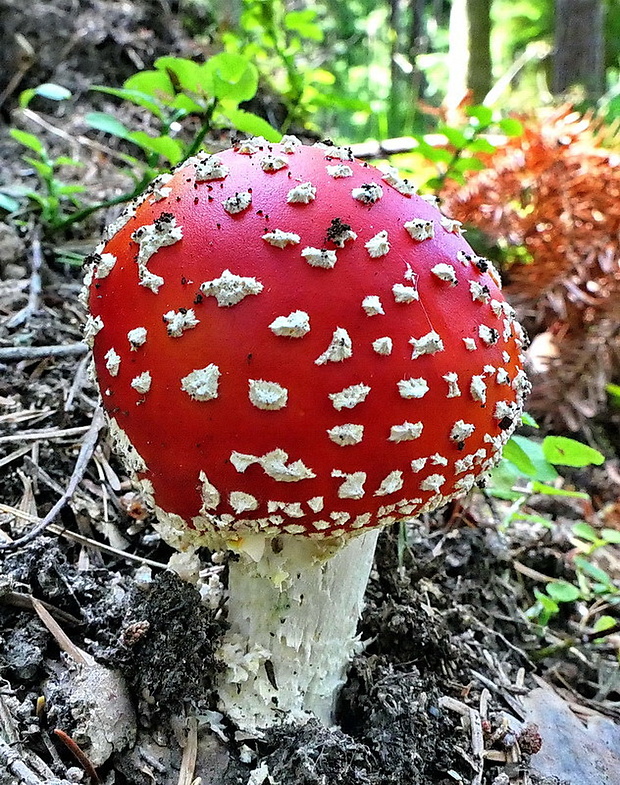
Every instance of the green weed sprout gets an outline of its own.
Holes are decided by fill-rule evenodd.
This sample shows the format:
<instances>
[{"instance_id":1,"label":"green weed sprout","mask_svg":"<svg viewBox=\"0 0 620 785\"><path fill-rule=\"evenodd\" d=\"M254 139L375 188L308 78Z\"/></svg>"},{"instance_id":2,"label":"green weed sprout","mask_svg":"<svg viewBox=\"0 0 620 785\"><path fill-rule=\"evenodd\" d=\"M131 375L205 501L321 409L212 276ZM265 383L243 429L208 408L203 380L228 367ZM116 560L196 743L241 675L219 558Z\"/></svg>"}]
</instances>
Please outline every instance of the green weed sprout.
<instances>
[{"instance_id":1,"label":"green weed sprout","mask_svg":"<svg viewBox=\"0 0 620 785\"><path fill-rule=\"evenodd\" d=\"M69 184L59 178L59 168L63 166L83 166L79 160L66 156L52 157L41 140L35 135L13 127L9 132L12 137L30 151L21 157L38 175L39 189L26 188L21 194L37 205L43 225L56 230L66 224L70 209L80 207L80 202L76 195L84 192L85 187L78 184ZM0 202L0 206L14 213L20 209L20 202L7 194L1 194L5 198Z\"/></svg>"},{"instance_id":2,"label":"green weed sprout","mask_svg":"<svg viewBox=\"0 0 620 785\"><path fill-rule=\"evenodd\" d=\"M260 117L238 106L254 97L258 88L258 72L254 64L241 55L223 52L200 64L181 57L163 57L156 60L153 69L139 72L126 80L121 88L97 85L93 90L115 96L147 111L149 133L143 130L133 130L112 114L101 112L89 112L84 119L90 128L109 134L136 148L136 153L122 153L121 158L129 167L126 171L134 181L134 189L116 197L91 205L84 205L77 196L86 190L83 185L64 183L59 176L59 167L81 165L78 160L63 155L53 159L44 143L37 135L15 128L10 129L11 136L30 151L23 159L38 174L38 188L0 189L0 208L13 215L20 212L25 198L35 205L45 228L57 231L79 222L95 211L128 201L140 194L153 178L194 154L202 147L207 134L217 129L232 129L278 142L281 133ZM61 86L49 83L24 91L20 97L20 106L26 108L35 95L57 101L71 97L71 92ZM190 128L198 117L200 124L195 131Z\"/></svg>"}]
</instances>

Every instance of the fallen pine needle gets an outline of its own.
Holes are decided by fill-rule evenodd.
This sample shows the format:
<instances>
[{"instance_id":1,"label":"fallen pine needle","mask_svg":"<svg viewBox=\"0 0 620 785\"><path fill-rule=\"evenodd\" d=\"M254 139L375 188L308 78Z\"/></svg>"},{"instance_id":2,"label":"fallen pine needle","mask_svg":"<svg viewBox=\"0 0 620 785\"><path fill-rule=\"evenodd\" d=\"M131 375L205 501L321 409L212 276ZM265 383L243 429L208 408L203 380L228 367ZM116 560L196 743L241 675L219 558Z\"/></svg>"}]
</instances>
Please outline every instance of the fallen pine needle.
<instances>
[{"instance_id":1,"label":"fallen pine needle","mask_svg":"<svg viewBox=\"0 0 620 785\"><path fill-rule=\"evenodd\" d=\"M61 649L70 656L76 662L86 667L91 667L95 662L92 656L75 645L41 602L33 597L32 604L35 611L43 623L55 639Z\"/></svg>"},{"instance_id":2,"label":"fallen pine needle","mask_svg":"<svg viewBox=\"0 0 620 785\"><path fill-rule=\"evenodd\" d=\"M97 785L101 782L96 771L91 762L74 740L63 731L59 729L55 729L53 732L57 737L67 748L73 755L83 768L86 773L90 778L92 782Z\"/></svg>"}]
</instances>

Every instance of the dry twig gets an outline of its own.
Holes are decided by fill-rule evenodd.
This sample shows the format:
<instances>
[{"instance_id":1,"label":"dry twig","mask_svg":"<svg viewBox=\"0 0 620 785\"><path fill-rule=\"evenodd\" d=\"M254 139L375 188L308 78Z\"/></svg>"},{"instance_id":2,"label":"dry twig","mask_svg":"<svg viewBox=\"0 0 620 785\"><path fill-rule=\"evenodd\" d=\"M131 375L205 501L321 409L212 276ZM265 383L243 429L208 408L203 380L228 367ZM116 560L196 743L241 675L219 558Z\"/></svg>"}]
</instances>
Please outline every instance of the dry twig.
<instances>
[{"instance_id":1,"label":"dry twig","mask_svg":"<svg viewBox=\"0 0 620 785\"><path fill-rule=\"evenodd\" d=\"M139 564L163 570L167 569L167 565L111 546L65 528L65 527L51 523L46 528L47 533L52 533L84 546L89 547L119 558L139 563ZM23 512L18 508L0 503L0 512L5 514L23 519L35 525L40 524L43 520ZM13 543L14 542L7 538L7 542Z\"/></svg>"},{"instance_id":2,"label":"dry twig","mask_svg":"<svg viewBox=\"0 0 620 785\"><path fill-rule=\"evenodd\" d=\"M41 230L37 225L32 232L30 262L31 271L29 285L29 292L27 304L5 322L4 326L9 329L13 329L20 326L29 320L39 309L40 297L42 289L41 278L41 270L43 259L41 244Z\"/></svg>"},{"instance_id":3,"label":"dry twig","mask_svg":"<svg viewBox=\"0 0 620 785\"><path fill-rule=\"evenodd\" d=\"M85 343L77 342L79 343L45 346L2 347L0 347L0 362L32 360L36 360L50 357L71 356L85 354L89 351L89 347Z\"/></svg>"},{"instance_id":4,"label":"dry twig","mask_svg":"<svg viewBox=\"0 0 620 785\"><path fill-rule=\"evenodd\" d=\"M88 433L92 428L92 426L80 426L64 429L55 429L51 428L34 431L25 431L5 436L0 437L0 444L25 441L37 441L49 439L56 439L76 436Z\"/></svg>"},{"instance_id":5,"label":"dry twig","mask_svg":"<svg viewBox=\"0 0 620 785\"><path fill-rule=\"evenodd\" d=\"M35 599L32 595L13 591L0 593L0 602L15 607L26 609L35 609ZM44 601L36 600L43 608L49 612L51 616L56 618L66 624L74 626L80 625L81 621L72 615Z\"/></svg>"}]
</instances>

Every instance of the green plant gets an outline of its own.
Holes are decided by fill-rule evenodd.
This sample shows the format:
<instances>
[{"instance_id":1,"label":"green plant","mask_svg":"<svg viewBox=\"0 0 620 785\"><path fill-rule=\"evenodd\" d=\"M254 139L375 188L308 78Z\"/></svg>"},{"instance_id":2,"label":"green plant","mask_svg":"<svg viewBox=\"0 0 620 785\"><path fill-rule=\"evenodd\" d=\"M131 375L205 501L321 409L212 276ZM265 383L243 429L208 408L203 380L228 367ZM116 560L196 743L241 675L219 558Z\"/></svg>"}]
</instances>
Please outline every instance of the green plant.
<instances>
[{"instance_id":1,"label":"green plant","mask_svg":"<svg viewBox=\"0 0 620 785\"><path fill-rule=\"evenodd\" d=\"M309 63L308 48L323 43L324 34L315 9L288 10L283 0L244 0L237 28L225 31L221 38L227 52L236 56L242 56L258 65L262 77L277 96L285 111L285 115L280 124L285 133L292 125L307 126L317 109L338 104L341 97L331 89L335 82L335 76L324 67L312 67ZM369 107L361 102L352 99L340 107L346 111Z\"/></svg>"},{"instance_id":2,"label":"green plant","mask_svg":"<svg viewBox=\"0 0 620 785\"><path fill-rule=\"evenodd\" d=\"M580 467L603 464L605 458L599 451L573 439L561 436L548 436L541 440L514 434L504 447L502 459L492 473L489 486L485 491L489 495L512 502L505 515L501 525L506 526L513 520L526 520L551 528L555 526L554 522L540 515L524 513L522 509L532 494L560 495L575 498L590 499L587 493L559 488L553 484L561 477L555 466ZM620 544L620 531L604 527L599 533L587 522L579 521L572 526L571 541L577 551L570 560L575 572L574 581L550 578L546 579L544 590L533 588L534 602L525 612L526 617L535 623L542 632L561 610L561 606L579 601L590 603L600 600L612 605L620 604L620 588L606 571L592 560L593 555L602 548ZM589 633L593 640L603 637L606 632L619 624L614 617L599 614L592 608L592 615L599 615ZM537 429L537 423L525 413L522 422Z\"/></svg>"},{"instance_id":3,"label":"green plant","mask_svg":"<svg viewBox=\"0 0 620 785\"><path fill-rule=\"evenodd\" d=\"M421 190L434 192L440 194L448 180L461 184L465 184L467 173L486 169L488 165L484 157L496 151L502 137L520 136L523 132L523 127L517 119L510 117L502 117L486 105L466 107L468 121L459 128L441 124L433 134L421 134L414 136L416 145L412 152L392 157L392 162L415 180L420 181L420 156L429 167L429 178L421 186Z\"/></svg>"},{"instance_id":4,"label":"green plant","mask_svg":"<svg viewBox=\"0 0 620 785\"><path fill-rule=\"evenodd\" d=\"M610 398L612 405L620 409L620 385L609 383L611 384L606 385L606 391Z\"/></svg>"},{"instance_id":5,"label":"green plant","mask_svg":"<svg viewBox=\"0 0 620 785\"><path fill-rule=\"evenodd\" d=\"M102 85L94 86L93 90L114 96L146 110L150 134L142 130L131 130L115 116L104 112L91 112L84 118L91 127L126 141L137 147L143 159L136 157L133 162L138 167L145 163L152 175L166 167L176 165L200 149L207 134L216 128L228 127L253 135L263 136L269 141L277 141L281 134L261 117L239 108L239 104L254 97L258 87L258 72L255 65L243 56L224 52L214 56L202 64L181 57L162 57L156 60L153 69L139 72L126 80L120 89ZM198 129L188 134L181 123L189 117L201 119Z\"/></svg>"},{"instance_id":6,"label":"green plant","mask_svg":"<svg viewBox=\"0 0 620 785\"><path fill-rule=\"evenodd\" d=\"M514 502L504 520L504 526L516 517L523 518L520 510L532 493L588 499L587 493L558 488L554 483L561 477L555 466L565 466L576 468L602 464L605 459L602 453L576 440L561 436L548 436L541 440L514 434L505 445L500 462L491 473L489 485L486 491L488 495ZM537 423L526 413L523 417L523 424L538 428Z\"/></svg>"},{"instance_id":7,"label":"green plant","mask_svg":"<svg viewBox=\"0 0 620 785\"><path fill-rule=\"evenodd\" d=\"M59 176L59 167L81 165L78 160L66 156L52 157L43 141L37 135L14 128L10 130L11 136L32 152L23 158L38 175L38 188L0 190L0 209L17 214L27 199L37 207L43 224L51 230L58 230L83 220L97 210L128 201L140 194L156 175L181 162L201 148L207 134L217 128L225 127L277 141L282 135L266 121L252 113L239 108L239 104L254 97L258 87L258 73L256 67L241 55L221 53L200 64L184 58L162 57L155 62L154 69L140 72L127 79L121 88L98 85L93 90L115 96L146 111L148 132L144 130L132 130L114 115L103 112L89 112L84 119L91 128L107 133L130 144L137 149L136 154L122 153L118 157L127 164L125 171L133 180L135 186L131 190L111 199L85 206L76 196L85 190L84 186L63 182ZM47 83L22 92L19 105L25 110L35 96L58 101L71 97L71 92L58 85ZM192 131L189 123L200 117L200 127Z\"/></svg>"},{"instance_id":8,"label":"green plant","mask_svg":"<svg viewBox=\"0 0 620 785\"><path fill-rule=\"evenodd\" d=\"M9 132L14 139L29 150L31 154L26 154L21 157L37 173L40 189L25 188L22 195L37 205L43 224L55 230L65 224L69 209L79 207L80 202L76 195L84 192L84 186L64 182L59 175L59 168L65 166L82 166L81 162L74 158L66 156L52 157L43 142L35 135L13 127ZM12 213L19 210L21 205L19 200L4 194L0 206Z\"/></svg>"},{"instance_id":9,"label":"green plant","mask_svg":"<svg viewBox=\"0 0 620 785\"><path fill-rule=\"evenodd\" d=\"M620 545L620 531L608 528L598 531L583 520L572 525L571 540L577 552L572 558L572 565L575 571L575 582L560 580L549 580L544 591L534 589L535 602L526 612L527 617L543 628L561 611L561 605L578 601L588 603L601 602L608 606L620 606L620 587L606 570L591 560L594 554L610 545ZM588 615L598 615L591 629L592 639L603 637L620 623L612 616L604 614L599 615L592 609Z\"/></svg>"}]
</instances>

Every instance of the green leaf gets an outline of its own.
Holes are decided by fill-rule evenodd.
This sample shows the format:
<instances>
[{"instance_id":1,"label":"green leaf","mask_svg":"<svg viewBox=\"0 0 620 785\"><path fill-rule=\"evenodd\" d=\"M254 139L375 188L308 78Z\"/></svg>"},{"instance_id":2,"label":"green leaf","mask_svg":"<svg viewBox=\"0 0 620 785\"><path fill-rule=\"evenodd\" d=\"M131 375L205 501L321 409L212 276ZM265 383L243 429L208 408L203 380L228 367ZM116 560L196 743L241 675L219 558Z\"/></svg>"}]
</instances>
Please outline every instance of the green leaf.
<instances>
[{"instance_id":1,"label":"green leaf","mask_svg":"<svg viewBox=\"0 0 620 785\"><path fill-rule=\"evenodd\" d=\"M420 140L417 147L415 148L415 152L420 154L427 160L434 163L438 162L449 163L452 161L453 155L451 152L445 149L432 146L423 140Z\"/></svg>"},{"instance_id":2,"label":"green leaf","mask_svg":"<svg viewBox=\"0 0 620 785\"><path fill-rule=\"evenodd\" d=\"M601 596L605 596L611 593L617 592L617 590L611 583L605 584L595 582L591 584L591 588L594 593Z\"/></svg>"},{"instance_id":3,"label":"green leaf","mask_svg":"<svg viewBox=\"0 0 620 785\"><path fill-rule=\"evenodd\" d=\"M522 425L526 425L534 428L539 429L539 426L533 417L527 412L523 412L521 416Z\"/></svg>"},{"instance_id":4,"label":"green leaf","mask_svg":"<svg viewBox=\"0 0 620 785\"><path fill-rule=\"evenodd\" d=\"M603 632L610 629L614 628L618 623L617 619L611 616L603 615L598 618L593 627L593 632Z\"/></svg>"},{"instance_id":5,"label":"green leaf","mask_svg":"<svg viewBox=\"0 0 620 785\"><path fill-rule=\"evenodd\" d=\"M124 88L142 93L157 99L165 104L174 97L175 93L174 87L170 78L164 71L152 70L146 70L138 73L128 78L123 84Z\"/></svg>"},{"instance_id":6,"label":"green leaf","mask_svg":"<svg viewBox=\"0 0 620 785\"><path fill-rule=\"evenodd\" d=\"M314 106L319 106L344 109L351 113L354 112L361 112L369 115L372 111L370 103L359 98L343 96L332 92L318 92L310 98L310 103Z\"/></svg>"},{"instance_id":7,"label":"green leaf","mask_svg":"<svg viewBox=\"0 0 620 785\"><path fill-rule=\"evenodd\" d=\"M11 128L9 132L12 137L17 141L40 155L45 152L45 147L39 138L33 134L23 131L19 129Z\"/></svg>"},{"instance_id":8,"label":"green leaf","mask_svg":"<svg viewBox=\"0 0 620 785\"><path fill-rule=\"evenodd\" d=\"M570 438L558 436L547 436L543 441L542 447L545 458L549 463L574 467L584 467L592 464L599 465L603 463L605 458L600 452L584 444Z\"/></svg>"},{"instance_id":9,"label":"green leaf","mask_svg":"<svg viewBox=\"0 0 620 785\"><path fill-rule=\"evenodd\" d=\"M574 535L586 541L594 543L595 542L600 542L601 538L595 529L584 521L576 522L572 527L572 531Z\"/></svg>"},{"instance_id":10,"label":"green leaf","mask_svg":"<svg viewBox=\"0 0 620 785\"><path fill-rule=\"evenodd\" d=\"M516 500L524 496L524 491L514 490L515 484L521 479L523 475L512 462L502 458L490 473L490 482L485 491L485 493L494 497L510 500Z\"/></svg>"},{"instance_id":11,"label":"green leaf","mask_svg":"<svg viewBox=\"0 0 620 785\"><path fill-rule=\"evenodd\" d=\"M150 152L154 152L164 157L173 165L179 163L183 157L183 148L181 144L168 136L152 137L141 131L130 133L127 138L136 144L142 149Z\"/></svg>"},{"instance_id":12,"label":"green leaf","mask_svg":"<svg viewBox=\"0 0 620 785\"><path fill-rule=\"evenodd\" d=\"M12 213L18 211L20 208L20 203L15 199L11 197L4 193L0 192L0 209L4 210L7 212Z\"/></svg>"},{"instance_id":13,"label":"green leaf","mask_svg":"<svg viewBox=\"0 0 620 785\"><path fill-rule=\"evenodd\" d=\"M562 497L582 499L589 499L589 495L584 492L570 491L548 485L538 481L533 481L531 488L533 493L538 493L544 495L557 496Z\"/></svg>"},{"instance_id":14,"label":"green leaf","mask_svg":"<svg viewBox=\"0 0 620 785\"><path fill-rule=\"evenodd\" d=\"M52 177L53 173L53 167L48 163L32 157L30 156L23 156L23 160L32 166L36 170L40 177L46 180Z\"/></svg>"},{"instance_id":15,"label":"green leaf","mask_svg":"<svg viewBox=\"0 0 620 785\"><path fill-rule=\"evenodd\" d=\"M541 515L537 515L524 513L520 512L515 512L511 517L516 520L521 520L541 525L549 529L554 529L555 525L553 521L548 519Z\"/></svg>"},{"instance_id":16,"label":"green leaf","mask_svg":"<svg viewBox=\"0 0 620 785\"><path fill-rule=\"evenodd\" d=\"M537 589L534 589L534 594L536 598L546 612L551 615L555 614L559 612L559 607L553 598Z\"/></svg>"},{"instance_id":17,"label":"green leaf","mask_svg":"<svg viewBox=\"0 0 620 785\"><path fill-rule=\"evenodd\" d=\"M605 540L608 544L620 544L620 531L614 529L604 528L601 532L601 538Z\"/></svg>"},{"instance_id":18,"label":"green leaf","mask_svg":"<svg viewBox=\"0 0 620 785\"><path fill-rule=\"evenodd\" d=\"M284 19L284 26L288 29L296 32L303 38L320 42L325 38L322 30L319 25L315 22L317 15L316 11L312 9L306 9L301 11L291 11L285 14Z\"/></svg>"},{"instance_id":19,"label":"green leaf","mask_svg":"<svg viewBox=\"0 0 620 785\"><path fill-rule=\"evenodd\" d=\"M177 111L178 114L175 114L175 118L177 119L188 114L204 114L206 110L206 106L199 103L189 96L183 93L179 93L170 104L171 108Z\"/></svg>"},{"instance_id":20,"label":"green leaf","mask_svg":"<svg viewBox=\"0 0 620 785\"><path fill-rule=\"evenodd\" d=\"M25 90L19 95L19 104L21 108L26 108L34 97L38 96L57 101L61 101L70 98L72 94L70 90L60 85L53 83L44 83L36 87Z\"/></svg>"},{"instance_id":21,"label":"green leaf","mask_svg":"<svg viewBox=\"0 0 620 785\"><path fill-rule=\"evenodd\" d=\"M612 397L612 403L616 406L620 406L620 385L612 384L608 384L605 389L607 393Z\"/></svg>"},{"instance_id":22,"label":"green leaf","mask_svg":"<svg viewBox=\"0 0 620 785\"><path fill-rule=\"evenodd\" d=\"M504 458L512 463L521 473L531 477L536 476L536 467L525 450L520 446L514 436L504 446L502 454Z\"/></svg>"},{"instance_id":23,"label":"green leaf","mask_svg":"<svg viewBox=\"0 0 620 785\"><path fill-rule=\"evenodd\" d=\"M581 593L577 587L570 583L563 581L557 581L547 584L546 589L547 593L557 602L573 602L581 597Z\"/></svg>"},{"instance_id":24,"label":"green leaf","mask_svg":"<svg viewBox=\"0 0 620 785\"><path fill-rule=\"evenodd\" d=\"M250 112L238 109L232 106L226 106L221 109L223 115L231 122L236 129L242 132L256 136L263 136L267 141L276 142L281 139L281 133L275 129L265 120Z\"/></svg>"},{"instance_id":25,"label":"green leaf","mask_svg":"<svg viewBox=\"0 0 620 785\"><path fill-rule=\"evenodd\" d=\"M71 185L66 184L60 185L57 189L57 193L64 195L68 195L76 193L82 193L87 190L85 186L79 185Z\"/></svg>"},{"instance_id":26,"label":"green leaf","mask_svg":"<svg viewBox=\"0 0 620 785\"><path fill-rule=\"evenodd\" d=\"M233 100L236 104L252 99L256 93L258 86L258 72L255 66L243 56L225 52L212 57L202 66L204 78L204 85L207 92L220 100Z\"/></svg>"},{"instance_id":27,"label":"green leaf","mask_svg":"<svg viewBox=\"0 0 620 785\"><path fill-rule=\"evenodd\" d=\"M107 133L122 139L128 139L130 136L130 132L122 122L112 115L102 112L91 112L86 114L84 121L93 129Z\"/></svg>"},{"instance_id":28,"label":"green leaf","mask_svg":"<svg viewBox=\"0 0 620 785\"><path fill-rule=\"evenodd\" d=\"M319 84L323 86L330 86L336 84L336 77L332 72L322 68L315 68L310 71L308 75L311 82L315 85Z\"/></svg>"},{"instance_id":29,"label":"green leaf","mask_svg":"<svg viewBox=\"0 0 620 785\"><path fill-rule=\"evenodd\" d=\"M154 65L156 69L166 74L176 92L181 92L185 91L197 93L201 92L203 88L203 69L201 65L191 60L184 58L167 56L157 58Z\"/></svg>"},{"instance_id":30,"label":"green leaf","mask_svg":"<svg viewBox=\"0 0 620 785\"><path fill-rule=\"evenodd\" d=\"M559 476L553 467L545 460L540 443L526 437L515 435L506 443L503 452L504 457L513 462L525 476L543 482L551 482Z\"/></svg>"},{"instance_id":31,"label":"green leaf","mask_svg":"<svg viewBox=\"0 0 620 785\"><path fill-rule=\"evenodd\" d=\"M604 570L588 561L584 556L576 555L573 560L575 566L588 576L604 586L608 589L614 589L613 583L609 575Z\"/></svg>"},{"instance_id":32,"label":"green leaf","mask_svg":"<svg viewBox=\"0 0 620 785\"><path fill-rule=\"evenodd\" d=\"M21 92L19 96L19 106L22 108L26 108L30 103L32 99L36 96L37 92L35 88L29 88Z\"/></svg>"},{"instance_id":33,"label":"green leaf","mask_svg":"<svg viewBox=\"0 0 620 785\"><path fill-rule=\"evenodd\" d=\"M479 127L485 127L491 124L493 117L493 111L488 107L480 105L468 107L467 108L465 113L475 121Z\"/></svg>"},{"instance_id":34,"label":"green leaf","mask_svg":"<svg viewBox=\"0 0 620 785\"><path fill-rule=\"evenodd\" d=\"M91 86L91 90L111 95L127 101L148 110L152 114L162 120L164 114L161 103L148 94L137 90L122 88L112 88L104 86Z\"/></svg>"},{"instance_id":35,"label":"green leaf","mask_svg":"<svg viewBox=\"0 0 620 785\"><path fill-rule=\"evenodd\" d=\"M485 138L481 137L477 137L477 138L470 141L467 146L467 149L472 152L479 153L484 153L491 154L495 152L497 148Z\"/></svg>"},{"instance_id":36,"label":"green leaf","mask_svg":"<svg viewBox=\"0 0 620 785\"><path fill-rule=\"evenodd\" d=\"M461 158L453 164L453 168L463 173L469 171L481 171L487 168L486 164L485 164L477 158L470 156Z\"/></svg>"},{"instance_id":37,"label":"green leaf","mask_svg":"<svg viewBox=\"0 0 620 785\"><path fill-rule=\"evenodd\" d=\"M458 129L446 126L442 126L437 129L437 133L446 137L449 143L458 150L460 150L466 147L469 141L462 131Z\"/></svg>"},{"instance_id":38,"label":"green leaf","mask_svg":"<svg viewBox=\"0 0 620 785\"><path fill-rule=\"evenodd\" d=\"M498 126L502 133L508 136L514 137L522 135L524 130L522 123L514 118L505 118L499 121Z\"/></svg>"},{"instance_id":39,"label":"green leaf","mask_svg":"<svg viewBox=\"0 0 620 785\"><path fill-rule=\"evenodd\" d=\"M54 159L54 164L60 166L70 166L83 167L84 163L79 160L69 156L60 156Z\"/></svg>"}]
</instances>

